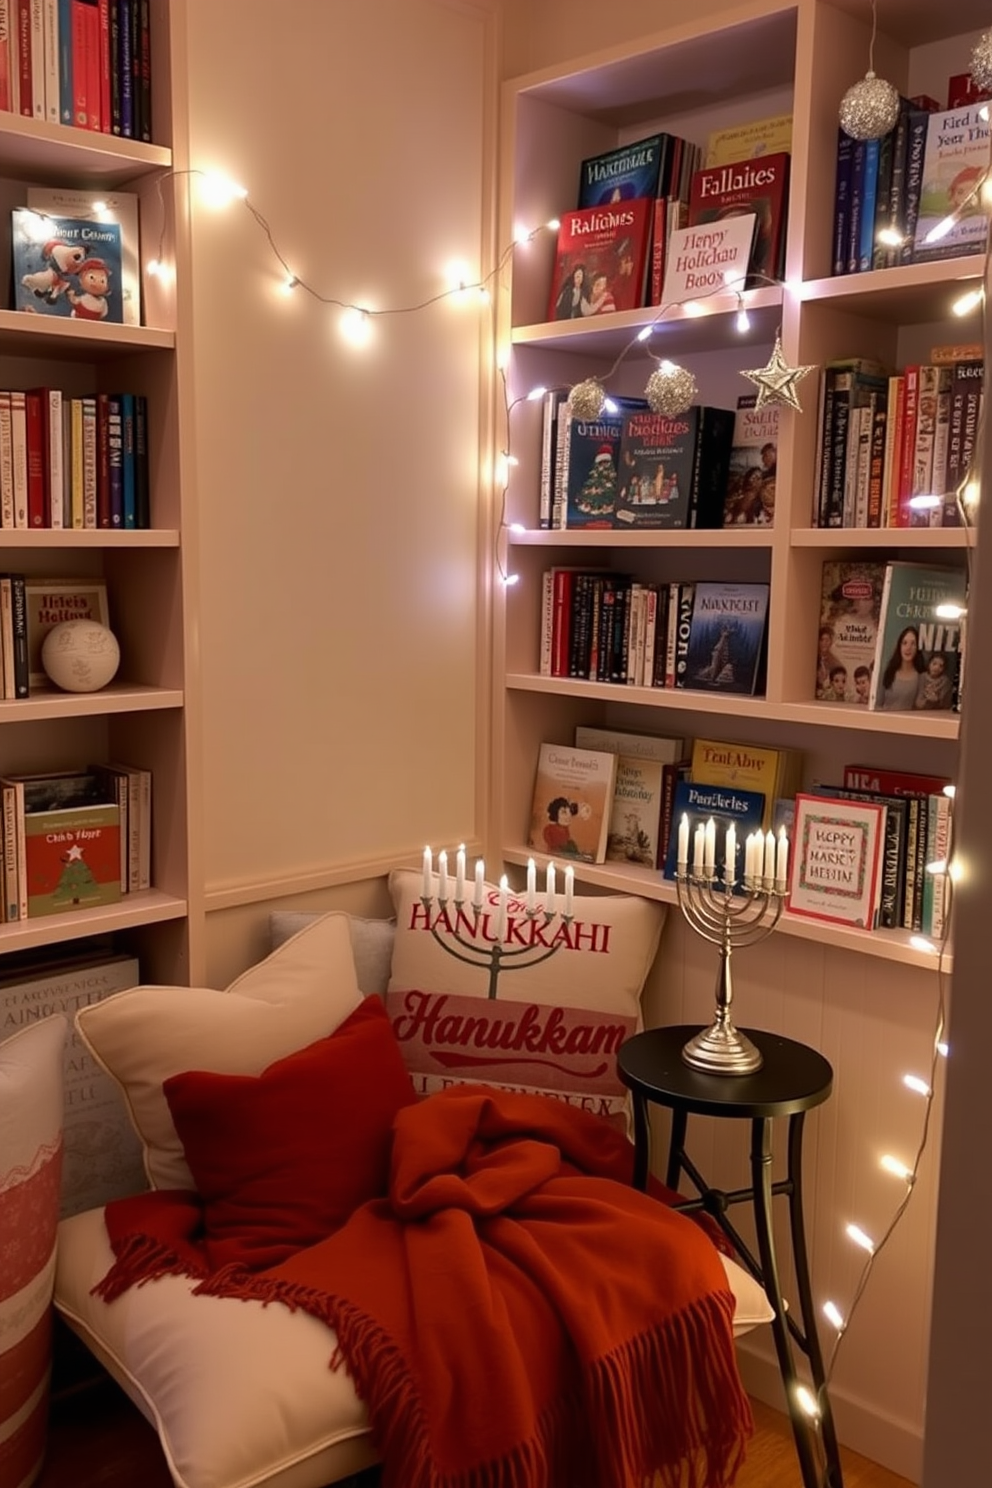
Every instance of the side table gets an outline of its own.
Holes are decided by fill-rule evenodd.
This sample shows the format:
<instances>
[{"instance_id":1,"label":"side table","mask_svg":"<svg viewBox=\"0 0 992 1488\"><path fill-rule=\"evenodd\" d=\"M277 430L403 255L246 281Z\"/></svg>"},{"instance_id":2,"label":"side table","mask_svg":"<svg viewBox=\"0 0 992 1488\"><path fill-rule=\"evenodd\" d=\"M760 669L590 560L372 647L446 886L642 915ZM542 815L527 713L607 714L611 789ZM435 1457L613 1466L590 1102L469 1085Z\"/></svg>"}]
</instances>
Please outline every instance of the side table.
<instances>
[{"instance_id":1,"label":"side table","mask_svg":"<svg viewBox=\"0 0 992 1488\"><path fill-rule=\"evenodd\" d=\"M675 1207L686 1210L703 1209L713 1217L730 1240L741 1262L762 1286L773 1310L772 1330L805 1488L843 1488L842 1472L811 1294L802 1203L802 1138L805 1113L828 1099L834 1074L828 1061L810 1047L765 1031L745 1030L763 1056L762 1069L746 1075L721 1075L697 1070L682 1062L681 1048L698 1030L697 1025L654 1028L633 1036L621 1046L618 1056L619 1077L632 1092L635 1133L634 1185L646 1189L649 1161L648 1103L656 1103L672 1110L672 1121L665 1184L677 1191L682 1173L690 1179L700 1197L686 1199ZM712 1188L685 1152L687 1124L690 1113L751 1121L751 1187L730 1192ZM781 1291L772 1222L772 1199L779 1194L788 1197L791 1241L801 1324L786 1310ZM819 1408L826 1477L820 1478L809 1421L797 1398L798 1377L791 1341L807 1356ZM772 1182L772 1123L779 1117L788 1117L787 1179ZM727 1208L744 1201L753 1205L758 1249L757 1258L729 1218Z\"/></svg>"}]
</instances>

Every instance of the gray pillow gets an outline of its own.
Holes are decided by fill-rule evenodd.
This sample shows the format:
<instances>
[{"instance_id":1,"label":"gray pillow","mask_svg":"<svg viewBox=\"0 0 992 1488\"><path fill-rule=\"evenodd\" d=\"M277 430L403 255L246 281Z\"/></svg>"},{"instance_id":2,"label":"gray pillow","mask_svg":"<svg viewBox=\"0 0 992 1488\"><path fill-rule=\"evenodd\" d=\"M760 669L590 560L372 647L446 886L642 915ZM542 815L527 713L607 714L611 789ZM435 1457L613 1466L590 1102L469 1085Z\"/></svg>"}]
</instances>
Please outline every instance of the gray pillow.
<instances>
[{"instance_id":1,"label":"gray pillow","mask_svg":"<svg viewBox=\"0 0 992 1488\"><path fill-rule=\"evenodd\" d=\"M350 933L358 986L364 995L375 994L385 996L389 981L395 929L395 919L372 919L348 915ZM305 927L322 917L325 911L284 911L270 913L270 949L274 950Z\"/></svg>"}]
</instances>

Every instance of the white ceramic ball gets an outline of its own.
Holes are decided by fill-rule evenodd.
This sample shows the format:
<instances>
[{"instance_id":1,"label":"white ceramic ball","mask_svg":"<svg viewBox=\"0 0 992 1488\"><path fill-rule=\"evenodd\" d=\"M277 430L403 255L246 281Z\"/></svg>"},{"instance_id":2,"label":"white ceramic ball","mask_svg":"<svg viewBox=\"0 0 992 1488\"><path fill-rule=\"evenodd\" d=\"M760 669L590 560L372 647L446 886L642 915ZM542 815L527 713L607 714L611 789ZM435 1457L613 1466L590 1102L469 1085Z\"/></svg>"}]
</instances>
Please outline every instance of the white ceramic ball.
<instances>
[{"instance_id":1,"label":"white ceramic ball","mask_svg":"<svg viewBox=\"0 0 992 1488\"><path fill-rule=\"evenodd\" d=\"M41 660L45 673L56 686L70 692L94 692L107 685L117 672L120 661L120 650L117 640L108 628L93 620L80 619L62 622L46 634L42 647Z\"/></svg>"}]
</instances>

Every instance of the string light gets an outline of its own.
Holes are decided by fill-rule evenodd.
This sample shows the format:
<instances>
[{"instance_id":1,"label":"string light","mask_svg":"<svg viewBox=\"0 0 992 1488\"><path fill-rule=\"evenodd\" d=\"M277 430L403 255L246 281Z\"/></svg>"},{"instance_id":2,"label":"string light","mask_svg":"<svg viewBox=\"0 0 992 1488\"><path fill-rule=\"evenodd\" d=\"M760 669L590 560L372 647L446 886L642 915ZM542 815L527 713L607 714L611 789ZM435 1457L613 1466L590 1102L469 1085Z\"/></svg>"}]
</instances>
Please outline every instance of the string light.
<instances>
[{"instance_id":1,"label":"string light","mask_svg":"<svg viewBox=\"0 0 992 1488\"><path fill-rule=\"evenodd\" d=\"M916 1180L912 1169L908 1167L893 1156L886 1153L880 1160L880 1166L886 1171L898 1177L911 1184Z\"/></svg>"},{"instance_id":2,"label":"string light","mask_svg":"<svg viewBox=\"0 0 992 1488\"><path fill-rule=\"evenodd\" d=\"M903 1078L903 1083L908 1089L925 1097L929 1098L932 1093L931 1089L927 1082L920 1077L910 1073L906 1073Z\"/></svg>"},{"instance_id":3,"label":"string light","mask_svg":"<svg viewBox=\"0 0 992 1488\"><path fill-rule=\"evenodd\" d=\"M843 1317L836 1305L833 1301L828 1300L822 1304L822 1311L824 1315L838 1333L842 1332L845 1326Z\"/></svg>"},{"instance_id":4,"label":"string light","mask_svg":"<svg viewBox=\"0 0 992 1488\"><path fill-rule=\"evenodd\" d=\"M846 1227L846 1232L849 1238L857 1245L861 1248L873 1254L875 1250L875 1243L860 1227L850 1222Z\"/></svg>"},{"instance_id":5,"label":"string light","mask_svg":"<svg viewBox=\"0 0 992 1488\"><path fill-rule=\"evenodd\" d=\"M961 317L969 314L981 305L983 300L983 292L979 290L971 290L960 296L951 306L953 313Z\"/></svg>"}]
</instances>

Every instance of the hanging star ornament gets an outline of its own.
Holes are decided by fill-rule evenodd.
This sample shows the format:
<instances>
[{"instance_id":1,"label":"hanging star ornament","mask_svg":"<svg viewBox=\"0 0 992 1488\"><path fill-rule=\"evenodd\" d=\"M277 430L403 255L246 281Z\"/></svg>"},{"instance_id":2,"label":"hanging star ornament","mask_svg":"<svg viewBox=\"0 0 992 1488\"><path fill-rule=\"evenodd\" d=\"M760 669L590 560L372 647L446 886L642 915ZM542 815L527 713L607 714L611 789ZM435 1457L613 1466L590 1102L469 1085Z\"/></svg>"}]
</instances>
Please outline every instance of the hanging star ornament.
<instances>
[{"instance_id":1,"label":"hanging star ornament","mask_svg":"<svg viewBox=\"0 0 992 1488\"><path fill-rule=\"evenodd\" d=\"M776 335L774 347L768 362L764 368L741 371L741 375L754 383L757 388L756 409L774 403L792 408L798 412L802 412L795 385L813 369L813 365L790 367L783 356L780 337Z\"/></svg>"}]
</instances>

